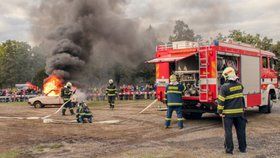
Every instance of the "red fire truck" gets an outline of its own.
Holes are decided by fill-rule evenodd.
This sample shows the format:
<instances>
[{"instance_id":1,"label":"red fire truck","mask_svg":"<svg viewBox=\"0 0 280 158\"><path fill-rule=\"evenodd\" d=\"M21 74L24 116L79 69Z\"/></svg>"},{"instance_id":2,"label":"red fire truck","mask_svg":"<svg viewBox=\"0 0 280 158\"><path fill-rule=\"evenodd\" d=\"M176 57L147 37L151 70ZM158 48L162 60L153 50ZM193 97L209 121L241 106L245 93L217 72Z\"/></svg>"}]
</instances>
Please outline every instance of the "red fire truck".
<instances>
[{"instance_id":1,"label":"red fire truck","mask_svg":"<svg viewBox=\"0 0 280 158\"><path fill-rule=\"evenodd\" d=\"M244 86L245 101L246 107L253 107L258 106L260 112L267 113L271 113L271 108L274 102L278 97L278 75L275 67L277 59L273 53L261 50L249 45L231 41L219 41L215 40L209 44L205 44L194 42L180 41L157 46L155 58L146 62L151 63L155 63L156 67L156 74L157 96L158 100L163 101L165 96L165 87L168 83L170 74L175 74L178 78L187 88L187 90L183 96L184 104L183 116L186 118L201 118L202 114L208 112L216 113L217 101L219 87L225 82L221 75L224 69L229 66L233 67L236 71L240 81Z\"/></svg>"}]
</instances>

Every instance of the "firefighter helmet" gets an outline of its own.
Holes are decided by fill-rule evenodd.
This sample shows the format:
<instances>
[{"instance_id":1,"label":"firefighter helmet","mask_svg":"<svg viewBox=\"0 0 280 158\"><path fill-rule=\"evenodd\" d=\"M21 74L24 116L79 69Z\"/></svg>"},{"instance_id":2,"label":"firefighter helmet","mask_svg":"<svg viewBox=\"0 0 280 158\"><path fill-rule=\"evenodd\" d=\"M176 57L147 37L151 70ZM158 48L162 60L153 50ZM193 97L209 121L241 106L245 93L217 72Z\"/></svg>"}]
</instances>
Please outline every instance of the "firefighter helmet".
<instances>
[{"instance_id":1,"label":"firefighter helmet","mask_svg":"<svg viewBox=\"0 0 280 158\"><path fill-rule=\"evenodd\" d=\"M66 85L66 87L71 88L72 87L72 83L71 82L67 82Z\"/></svg>"},{"instance_id":2,"label":"firefighter helmet","mask_svg":"<svg viewBox=\"0 0 280 158\"><path fill-rule=\"evenodd\" d=\"M177 80L176 74L175 76L174 74L170 76L170 82L176 82Z\"/></svg>"},{"instance_id":3,"label":"firefighter helmet","mask_svg":"<svg viewBox=\"0 0 280 158\"><path fill-rule=\"evenodd\" d=\"M234 80L234 82L237 78L238 80L238 77L235 72L235 71L232 67L228 67L223 71L222 76L227 80Z\"/></svg>"},{"instance_id":4,"label":"firefighter helmet","mask_svg":"<svg viewBox=\"0 0 280 158\"><path fill-rule=\"evenodd\" d=\"M109 84L113 84L113 80L111 78L109 81Z\"/></svg>"}]
</instances>

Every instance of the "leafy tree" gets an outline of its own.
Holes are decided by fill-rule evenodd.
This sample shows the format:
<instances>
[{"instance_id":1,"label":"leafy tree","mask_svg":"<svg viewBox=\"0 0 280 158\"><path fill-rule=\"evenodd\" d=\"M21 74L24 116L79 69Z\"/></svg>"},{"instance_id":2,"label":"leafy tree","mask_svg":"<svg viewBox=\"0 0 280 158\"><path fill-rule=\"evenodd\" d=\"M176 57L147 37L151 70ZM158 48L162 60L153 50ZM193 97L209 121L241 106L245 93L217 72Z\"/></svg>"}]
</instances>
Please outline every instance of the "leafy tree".
<instances>
[{"instance_id":1,"label":"leafy tree","mask_svg":"<svg viewBox=\"0 0 280 158\"><path fill-rule=\"evenodd\" d=\"M260 38L260 34L253 35L245 33L246 32L242 32L239 30L232 30L231 32L230 30L230 35L227 37L231 38L235 41L240 41L240 42L249 44L253 45L258 48L265 50L272 50L273 40L267 37Z\"/></svg>"},{"instance_id":2,"label":"leafy tree","mask_svg":"<svg viewBox=\"0 0 280 158\"><path fill-rule=\"evenodd\" d=\"M17 83L25 83L28 81L32 81L36 71L41 63L45 63L43 57L41 57L32 50L30 45L25 42L21 42L12 40L7 40L7 41L1 44L0 45L0 66L1 64L0 71L0 83L1 87L13 87Z\"/></svg>"},{"instance_id":3,"label":"leafy tree","mask_svg":"<svg viewBox=\"0 0 280 158\"><path fill-rule=\"evenodd\" d=\"M48 77L48 75L46 73L44 68L38 71L37 72L34 77L33 80L33 84L37 85L38 87L42 88L44 79Z\"/></svg>"},{"instance_id":4,"label":"leafy tree","mask_svg":"<svg viewBox=\"0 0 280 158\"><path fill-rule=\"evenodd\" d=\"M174 23L176 23L174 27L173 33L174 34L170 36L169 39L170 42L186 40L189 41L194 41L195 39L195 35L193 30L189 28L189 26L188 25L183 22L185 21L178 20Z\"/></svg>"},{"instance_id":5,"label":"leafy tree","mask_svg":"<svg viewBox=\"0 0 280 158\"><path fill-rule=\"evenodd\" d=\"M142 63L140 64L139 64L135 70L135 74L133 75L138 79L136 80L139 80L134 82L139 82L140 79L140 82L153 84L155 80L155 65L153 64Z\"/></svg>"},{"instance_id":6,"label":"leafy tree","mask_svg":"<svg viewBox=\"0 0 280 158\"><path fill-rule=\"evenodd\" d=\"M280 58L280 41L277 42L277 43L272 46L272 52L275 53L275 54L279 60ZM280 69L280 62L278 61L276 65L276 69L277 69L279 73Z\"/></svg>"}]
</instances>

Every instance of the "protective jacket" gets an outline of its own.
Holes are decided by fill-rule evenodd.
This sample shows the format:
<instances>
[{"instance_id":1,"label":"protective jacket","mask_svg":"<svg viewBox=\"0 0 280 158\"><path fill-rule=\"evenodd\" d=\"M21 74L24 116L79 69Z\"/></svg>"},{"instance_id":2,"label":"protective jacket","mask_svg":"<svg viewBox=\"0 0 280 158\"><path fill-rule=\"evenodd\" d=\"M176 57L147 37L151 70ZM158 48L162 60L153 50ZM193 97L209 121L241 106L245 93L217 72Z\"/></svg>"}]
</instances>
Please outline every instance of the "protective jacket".
<instances>
[{"instance_id":1,"label":"protective jacket","mask_svg":"<svg viewBox=\"0 0 280 158\"><path fill-rule=\"evenodd\" d=\"M106 94L109 96L116 96L117 90L115 86L116 85L111 84L107 87L106 92Z\"/></svg>"},{"instance_id":2,"label":"protective jacket","mask_svg":"<svg viewBox=\"0 0 280 158\"><path fill-rule=\"evenodd\" d=\"M82 105L78 106L78 108L76 112L78 116L92 116L92 114L90 110L87 106L80 106Z\"/></svg>"},{"instance_id":3,"label":"protective jacket","mask_svg":"<svg viewBox=\"0 0 280 158\"><path fill-rule=\"evenodd\" d=\"M71 98L72 92L70 88L66 87L65 87L61 89L61 96L65 102L65 100L69 100Z\"/></svg>"},{"instance_id":4,"label":"protective jacket","mask_svg":"<svg viewBox=\"0 0 280 158\"><path fill-rule=\"evenodd\" d=\"M184 85L179 83L177 84L170 84L166 87L166 91L165 92L166 96L167 106L182 106L183 104L182 95L183 93L186 89Z\"/></svg>"},{"instance_id":5,"label":"protective jacket","mask_svg":"<svg viewBox=\"0 0 280 158\"><path fill-rule=\"evenodd\" d=\"M243 115L245 106L244 96L243 93L243 89L244 89L243 85L236 81L229 81L221 86L220 92L218 98L218 105L217 109L219 114L223 114L229 116L239 116Z\"/></svg>"}]
</instances>

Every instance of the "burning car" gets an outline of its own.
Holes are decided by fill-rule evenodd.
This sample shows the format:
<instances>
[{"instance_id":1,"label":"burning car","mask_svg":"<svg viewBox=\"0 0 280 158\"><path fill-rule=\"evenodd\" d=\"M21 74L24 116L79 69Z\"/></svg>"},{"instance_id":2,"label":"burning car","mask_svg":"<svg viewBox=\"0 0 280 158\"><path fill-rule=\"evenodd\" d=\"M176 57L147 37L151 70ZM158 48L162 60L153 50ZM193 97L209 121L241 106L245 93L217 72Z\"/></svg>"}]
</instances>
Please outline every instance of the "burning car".
<instances>
[{"instance_id":1,"label":"burning car","mask_svg":"<svg viewBox=\"0 0 280 158\"><path fill-rule=\"evenodd\" d=\"M32 98L31 97L28 101L29 105L33 106L36 108L42 108L46 106L59 106L63 104L63 100L60 96L62 86L63 88L62 79L55 75L52 75L50 76L44 80L43 89L43 95ZM77 101L77 96L74 94L71 98L72 102L76 103Z\"/></svg>"}]
</instances>

